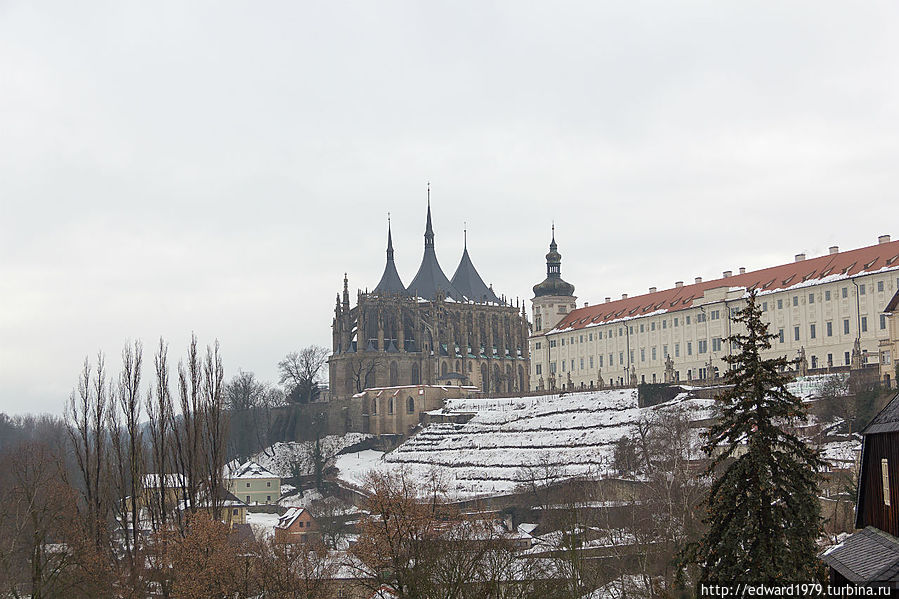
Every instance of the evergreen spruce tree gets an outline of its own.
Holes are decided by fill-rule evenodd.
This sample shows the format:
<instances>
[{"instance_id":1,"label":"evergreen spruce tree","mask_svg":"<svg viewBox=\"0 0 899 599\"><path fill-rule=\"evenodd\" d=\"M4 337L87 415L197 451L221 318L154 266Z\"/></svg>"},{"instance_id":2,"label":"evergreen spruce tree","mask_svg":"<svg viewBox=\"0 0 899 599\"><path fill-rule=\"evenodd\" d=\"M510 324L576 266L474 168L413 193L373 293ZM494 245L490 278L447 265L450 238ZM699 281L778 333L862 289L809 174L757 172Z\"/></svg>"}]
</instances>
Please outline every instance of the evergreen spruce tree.
<instances>
[{"instance_id":1,"label":"evergreen spruce tree","mask_svg":"<svg viewBox=\"0 0 899 599\"><path fill-rule=\"evenodd\" d=\"M708 473L714 476L708 499L708 532L692 549L692 558L700 567L699 582L743 582L808 581L818 579L820 570L816 554L816 542L822 532L818 494L818 473L823 463L815 450L809 447L789 429L807 417L801 400L787 390L786 358L762 359L761 353L771 348L771 340L777 336L769 334L753 290L745 307L734 320L745 325L746 332L728 338L740 352L723 358L731 367L724 381L732 387L717 397L718 419L706 434L705 452L712 458Z\"/></svg>"}]
</instances>

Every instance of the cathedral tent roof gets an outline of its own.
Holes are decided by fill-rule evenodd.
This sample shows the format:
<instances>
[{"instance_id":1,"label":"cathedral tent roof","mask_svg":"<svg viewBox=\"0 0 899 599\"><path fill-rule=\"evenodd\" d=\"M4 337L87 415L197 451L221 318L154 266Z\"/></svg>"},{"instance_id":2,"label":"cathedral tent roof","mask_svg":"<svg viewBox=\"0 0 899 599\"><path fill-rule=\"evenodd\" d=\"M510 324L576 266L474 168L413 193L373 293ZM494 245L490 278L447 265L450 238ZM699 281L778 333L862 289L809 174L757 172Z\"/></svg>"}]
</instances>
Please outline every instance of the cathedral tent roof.
<instances>
[{"instance_id":1,"label":"cathedral tent roof","mask_svg":"<svg viewBox=\"0 0 899 599\"><path fill-rule=\"evenodd\" d=\"M406 295L406 290L399 276L395 265L391 231L388 225L387 261L381 278L373 293L378 294L395 294Z\"/></svg>"},{"instance_id":2,"label":"cathedral tent roof","mask_svg":"<svg viewBox=\"0 0 899 599\"><path fill-rule=\"evenodd\" d=\"M409 294L428 300L434 300L439 292L457 301L464 300L463 296L447 278L439 264L436 255L434 245L434 235L431 222L430 204L428 205L424 253L420 267L415 277L406 289Z\"/></svg>"},{"instance_id":3,"label":"cathedral tent roof","mask_svg":"<svg viewBox=\"0 0 899 599\"><path fill-rule=\"evenodd\" d=\"M471 261L467 248L467 242L461 260L451 280L452 285L469 300L480 303L485 303L489 302L500 303L494 292L485 284Z\"/></svg>"}]
</instances>

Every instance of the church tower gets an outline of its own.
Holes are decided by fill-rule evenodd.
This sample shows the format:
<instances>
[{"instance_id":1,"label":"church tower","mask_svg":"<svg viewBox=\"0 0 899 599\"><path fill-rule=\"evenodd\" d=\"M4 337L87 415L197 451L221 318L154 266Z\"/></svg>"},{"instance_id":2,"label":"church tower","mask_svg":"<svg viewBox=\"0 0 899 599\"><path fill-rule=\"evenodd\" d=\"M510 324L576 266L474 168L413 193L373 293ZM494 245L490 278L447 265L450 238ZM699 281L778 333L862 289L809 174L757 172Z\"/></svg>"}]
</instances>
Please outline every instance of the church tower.
<instances>
[{"instance_id":1,"label":"church tower","mask_svg":"<svg viewBox=\"0 0 899 599\"><path fill-rule=\"evenodd\" d=\"M532 314L534 326L533 334L541 334L551 329L571 310L576 309L576 298L574 294L574 286L561 278L561 255L557 249L557 244L554 237L554 225L552 231L552 239L549 247L550 251L546 254L547 274L546 279L533 287L534 295L532 302Z\"/></svg>"},{"instance_id":2,"label":"church tower","mask_svg":"<svg viewBox=\"0 0 899 599\"><path fill-rule=\"evenodd\" d=\"M552 239L549 247L550 251L546 254L547 274L545 280L533 287L534 295L532 302L533 330L529 342L531 363L530 379L533 390L552 390L570 386L570 382L563 373L565 369L565 361L558 362L556 354L559 350L553 348L543 335L554 328L570 311L576 309L576 298L574 294L574 286L561 278L561 255L558 251L553 227ZM556 371L558 363L560 370Z\"/></svg>"}]
</instances>

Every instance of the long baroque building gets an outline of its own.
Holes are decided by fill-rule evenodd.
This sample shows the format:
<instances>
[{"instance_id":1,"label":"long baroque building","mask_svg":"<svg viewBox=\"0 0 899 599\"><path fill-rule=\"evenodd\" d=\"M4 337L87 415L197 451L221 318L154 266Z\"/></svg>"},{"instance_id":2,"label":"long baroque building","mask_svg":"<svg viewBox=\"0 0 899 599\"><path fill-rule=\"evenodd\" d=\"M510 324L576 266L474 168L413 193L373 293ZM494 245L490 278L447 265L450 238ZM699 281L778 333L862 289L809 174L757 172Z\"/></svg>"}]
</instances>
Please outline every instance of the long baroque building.
<instances>
[{"instance_id":1,"label":"long baroque building","mask_svg":"<svg viewBox=\"0 0 899 599\"><path fill-rule=\"evenodd\" d=\"M422 262L409 286L404 285L396 269L391 229L388 222L386 263L381 279L372 292L357 291L356 305L351 308L348 281L345 275L342 296L338 293L332 327L333 347L329 362L330 397L337 399L350 397L366 389L410 385L476 385L484 394L509 394L530 389L528 350L529 327L524 304L514 306L486 285L474 266L467 248L467 236L459 264L452 278L447 278L437 260L430 206L428 202Z\"/></svg>"},{"instance_id":2,"label":"long baroque building","mask_svg":"<svg viewBox=\"0 0 899 599\"><path fill-rule=\"evenodd\" d=\"M899 241L892 241L888 235L880 236L876 245L842 252L834 245L827 255L811 258L799 253L794 262L755 271L724 272L721 279L706 281L696 277L694 284L675 283L674 287L662 290L653 287L645 294L577 307L574 286L561 279L561 258L553 235L547 259L547 279L535 286L532 304L534 328L530 338L531 390L593 388L679 381L710 381L722 375L727 365L722 359L733 351L725 339L735 331L734 313L745 305L747 291L755 289L770 332L777 335L767 357L786 355L800 371L822 371L880 366L881 375L889 385L895 342L890 340L890 313L898 309L892 300L899 290Z\"/></svg>"}]
</instances>

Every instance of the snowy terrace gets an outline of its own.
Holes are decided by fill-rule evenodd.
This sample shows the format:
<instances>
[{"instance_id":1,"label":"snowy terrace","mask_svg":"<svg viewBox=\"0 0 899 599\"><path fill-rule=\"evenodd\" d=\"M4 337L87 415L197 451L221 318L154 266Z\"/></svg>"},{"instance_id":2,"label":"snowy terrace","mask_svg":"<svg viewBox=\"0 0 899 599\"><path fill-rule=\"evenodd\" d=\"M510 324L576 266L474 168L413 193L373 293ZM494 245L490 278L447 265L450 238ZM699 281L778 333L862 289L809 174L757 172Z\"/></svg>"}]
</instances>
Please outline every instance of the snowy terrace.
<instances>
[{"instance_id":1,"label":"snowy terrace","mask_svg":"<svg viewBox=\"0 0 899 599\"><path fill-rule=\"evenodd\" d=\"M340 479L358 488L364 488L365 476L372 470L405 470L415 478L426 479L438 474L446 483L449 497L458 501L513 492L521 479L523 468L534 467L538 471L547 465L559 471L562 477L572 477L588 473L609 474L615 442L622 437L633 435L632 426L642 418L673 409L684 409L691 420L698 424L712 417L713 400L692 398L687 392L666 403L647 408L638 407L636 389L619 389L554 395L496 399L449 399L443 408L431 414L469 414L472 418L464 423L433 423L387 455L371 450L339 456L336 461ZM860 446L857 440L827 442L821 449L824 457L836 468L844 468L854 460ZM825 377L806 377L791 384L791 391L804 398L814 397L821 391ZM698 433L693 441L699 443Z\"/></svg>"},{"instance_id":2,"label":"snowy terrace","mask_svg":"<svg viewBox=\"0 0 899 599\"><path fill-rule=\"evenodd\" d=\"M371 469L404 469L417 478L437 474L445 480L450 498L461 500L512 492L519 483L523 468L550 465L564 477L607 472L611 463L614 444L620 437L631 435L631 426L645 414L679 408L686 410L691 420L700 421L710 417L712 401L680 396L670 402L651 408L638 408L636 390L625 389L506 399L450 399L440 412L474 414L465 424L434 423L381 459L376 452L339 456L336 464L343 480L356 486L363 487L364 475Z\"/></svg>"}]
</instances>

